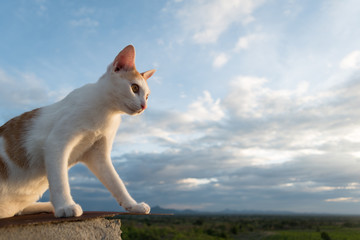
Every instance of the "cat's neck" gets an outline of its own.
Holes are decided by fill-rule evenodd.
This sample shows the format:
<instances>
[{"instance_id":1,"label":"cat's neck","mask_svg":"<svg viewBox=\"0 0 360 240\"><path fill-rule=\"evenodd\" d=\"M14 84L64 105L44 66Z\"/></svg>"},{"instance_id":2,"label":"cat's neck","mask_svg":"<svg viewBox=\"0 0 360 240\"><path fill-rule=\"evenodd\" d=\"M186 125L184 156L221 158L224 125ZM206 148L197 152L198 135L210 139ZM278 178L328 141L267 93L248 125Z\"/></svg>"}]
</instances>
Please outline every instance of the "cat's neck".
<instances>
[{"instance_id":1,"label":"cat's neck","mask_svg":"<svg viewBox=\"0 0 360 240\"><path fill-rule=\"evenodd\" d=\"M116 105L112 100L108 90L109 86L108 87L105 80L106 76L106 72L97 82L85 85L81 87L74 90L70 93L62 100L47 107L54 109L52 110L55 111L62 108L71 106L71 109L75 109L79 113L87 115L88 118L94 118L94 120L100 118L107 118L116 115L122 114L124 113L116 109Z\"/></svg>"},{"instance_id":2,"label":"cat's neck","mask_svg":"<svg viewBox=\"0 0 360 240\"><path fill-rule=\"evenodd\" d=\"M112 94L112 87L109 83L110 74L108 70L107 72L106 72L102 75L96 83L92 84L92 86L94 89L94 95L90 97L96 102L91 103L93 106L97 106L103 109L106 113L110 115L117 114L125 114L125 113L119 110L118 105L114 100Z\"/></svg>"}]
</instances>

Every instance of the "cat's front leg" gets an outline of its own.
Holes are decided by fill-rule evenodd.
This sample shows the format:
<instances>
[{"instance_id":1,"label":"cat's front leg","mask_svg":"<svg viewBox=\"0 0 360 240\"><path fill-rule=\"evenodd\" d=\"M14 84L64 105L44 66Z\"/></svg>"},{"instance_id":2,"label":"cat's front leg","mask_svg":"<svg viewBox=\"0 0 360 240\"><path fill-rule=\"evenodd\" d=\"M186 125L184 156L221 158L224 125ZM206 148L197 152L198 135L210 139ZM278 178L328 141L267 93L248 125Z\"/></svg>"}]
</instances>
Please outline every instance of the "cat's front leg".
<instances>
[{"instance_id":1,"label":"cat's front leg","mask_svg":"<svg viewBox=\"0 0 360 240\"><path fill-rule=\"evenodd\" d=\"M113 165L109 156L105 156L98 153L93 154L88 156L84 162L88 167L97 177L113 195L119 204L122 207L129 212L133 213L137 213L146 214L150 213L150 206L144 202L138 203L131 197L126 188L123 182L117 173Z\"/></svg>"},{"instance_id":2,"label":"cat's front leg","mask_svg":"<svg viewBox=\"0 0 360 240\"><path fill-rule=\"evenodd\" d=\"M64 144L64 148L55 145L56 140L50 141L46 144L45 153L45 162L48 180L49 184L50 198L52 204L54 208L54 213L55 217L76 217L81 216L83 212L81 206L75 203L72 198L70 192L70 188L68 178L68 160L71 150L76 143L72 142L68 142L68 145Z\"/></svg>"},{"instance_id":3,"label":"cat's front leg","mask_svg":"<svg viewBox=\"0 0 360 240\"><path fill-rule=\"evenodd\" d=\"M144 202L140 202L142 203L133 203L128 205L128 207L124 207L128 212L133 213L145 214L149 214L151 210L150 206Z\"/></svg>"}]
</instances>

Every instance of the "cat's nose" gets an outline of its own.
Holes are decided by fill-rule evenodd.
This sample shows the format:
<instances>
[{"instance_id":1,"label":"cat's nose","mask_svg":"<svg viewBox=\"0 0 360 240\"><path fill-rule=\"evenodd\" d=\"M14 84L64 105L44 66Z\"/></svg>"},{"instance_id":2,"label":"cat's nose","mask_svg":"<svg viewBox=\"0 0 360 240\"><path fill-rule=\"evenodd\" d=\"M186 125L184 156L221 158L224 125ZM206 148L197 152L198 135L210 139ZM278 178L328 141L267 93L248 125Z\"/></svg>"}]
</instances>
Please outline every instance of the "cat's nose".
<instances>
[{"instance_id":1,"label":"cat's nose","mask_svg":"<svg viewBox=\"0 0 360 240\"><path fill-rule=\"evenodd\" d=\"M141 104L142 111L143 109L144 111L147 107L147 105L145 104Z\"/></svg>"}]
</instances>

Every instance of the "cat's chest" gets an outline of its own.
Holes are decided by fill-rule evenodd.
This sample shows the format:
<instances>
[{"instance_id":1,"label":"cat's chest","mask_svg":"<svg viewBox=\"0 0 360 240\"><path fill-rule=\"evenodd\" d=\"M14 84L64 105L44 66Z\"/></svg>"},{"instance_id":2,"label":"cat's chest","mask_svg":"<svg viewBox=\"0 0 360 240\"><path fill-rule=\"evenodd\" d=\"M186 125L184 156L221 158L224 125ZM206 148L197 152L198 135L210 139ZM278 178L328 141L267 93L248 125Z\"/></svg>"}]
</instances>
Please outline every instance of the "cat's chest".
<instances>
[{"instance_id":1,"label":"cat's chest","mask_svg":"<svg viewBox=\"0 0 360 240\"><path fill-rule=\"evenodd\" d=\"M72 165L81 160L85 153L91 150L94 151L110 151L110 147L112 143L114 136L118 127L118 124L114 123L106 126L106 127L94 130L81 132L79 135L75 136L75 144L73 144L69 158L69 165Z\"/></svg>"},{"instance_id":2,"label":"cat's chest","mask_svg":"<svg viewBox=\"0 0 360 240\"><path fill-rule=\"evenodd\" d=\"M68 161L68 165L70 166L76 163L81 160L85 153L95 147L96 143L101 141L105 141L106 137L102 133L92 132L86 132L77 137L76 143L75 143L71 146L70 153Z\"/></svg>"}]
</instances>

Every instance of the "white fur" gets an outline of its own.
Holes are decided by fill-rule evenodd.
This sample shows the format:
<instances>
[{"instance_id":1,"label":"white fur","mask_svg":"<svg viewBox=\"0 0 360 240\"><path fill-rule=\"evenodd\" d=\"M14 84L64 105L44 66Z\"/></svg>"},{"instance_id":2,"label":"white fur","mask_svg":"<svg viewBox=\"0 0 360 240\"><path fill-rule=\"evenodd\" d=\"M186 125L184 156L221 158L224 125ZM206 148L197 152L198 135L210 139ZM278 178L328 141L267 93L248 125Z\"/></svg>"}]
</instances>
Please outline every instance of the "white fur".
<instances>
[{"instance_id":1,"label":"white fur","mask_svg":"<svg viewBox=\"0 0 360 240\"><path fill-rule=\"evenodd\" d=\"M128 193L124 184L114 169L110 155L113 141L121 120L121 114L135 115L141 113L146 105L146 97L149 93L149 89L145 80L141 77L133 79L125 79L120 76L123 70L119 72L114 70L114 64L111 64L104 75L95 83L86 85L73 91L61 101L40 109L38 115L31 121L31 127L24 137L24 145L29 157L30 169L21 169L12 162L6 154L4 140L0 135L0 155L9 167L9 176L7 180L0 180L0 218L9 217L16 214L54 211L56 217L66 217L79 216L83 213L81 207L72 200L68 178L68 168L79 162L83 162L109 190L118 202L122 206L128 211L139 213L150 213L150 207L144 203L137 203ZM49 186L51 203L40 204L35 203ZM139 93L133 93L130 86L135 83L141 88Z\"/></svg>"}]
</instances>

